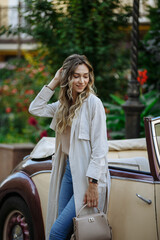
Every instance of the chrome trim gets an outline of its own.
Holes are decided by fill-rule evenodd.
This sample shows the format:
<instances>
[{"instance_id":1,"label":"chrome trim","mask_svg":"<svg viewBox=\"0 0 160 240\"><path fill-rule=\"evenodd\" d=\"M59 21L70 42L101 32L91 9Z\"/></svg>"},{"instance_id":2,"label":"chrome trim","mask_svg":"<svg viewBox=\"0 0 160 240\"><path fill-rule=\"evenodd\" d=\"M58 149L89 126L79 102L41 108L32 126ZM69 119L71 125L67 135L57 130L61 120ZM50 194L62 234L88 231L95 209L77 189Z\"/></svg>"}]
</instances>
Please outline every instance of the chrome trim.
<instances>
[{"instance_id":1,"label":"chrome trim","mask_svg":"<svg viewBox=\"0 0 160 240\"><path fill-rule=\"evenodd\" d=\"M152 121L160 121L160 116L152 118Z\"/></svg>"},{"instance_id":2,"label":"chrome trim","mask_svg":"<svg viewBox=\"0 0 160 240\"><path fill-rule=\"evenodd\" d=\"M28 160L30 157L30 155L25 155L27 156L24 156L23 160Z\"/></svg>"},{"instance_id":3,"label":"chrome trim","mask_svg":"<svg viewBox=\"0 0 160 240\"><path fill-rule=\"evenodd\" d=\"M138 179L131 178L123 177L111 176L111 178L116 179L124 180L138 182L142 182L147 183L154 184L154 181L150 181Z\"/></svg>"},{"instance_id":4,"label":"chrome trim","mask_svg":"<svg viewBox=\"0 0 160 240\"><path fill-rule=\"evenodd\" d=\"M39 174L46 173L51 173L51 170L41 170L43 171L39 171L35 173L34 173L30 176L31 178Z\"/></svg>"},{"instance_id":5,"label":"chrome trim","mask_svg":"<svg viewBox=\"0 0 160 240\"><path fill-rule=\"evenodd\" d=\"M121 166L125 166L125 168L129 167L135 167L137 171L140 171L140 166L138 164L126 163L120 162L116 162L112 161L114 162L108 162L108 165L112 167L114 165L118 166L119 167L124 168L120 166L123 165ZM134 168L132 169L135 170Z\"/></svg>"},{"instance_id":6,"label":"chrome trim","mask_svg":"<svg viewBox=\"0 0 160 240\"><path fill-rule=\"evenodd\" d=\"M154 181L155 184L160 184L160 181Z\"/></svg>"},{"instance_id":7,"label":"chrome trim","mask_svg":"<svg viewBox=\"0 0 160 240\"><path fill-rule=\"evenodd\" d=\"M150 205L152 202L150 199L146 199L140 195L136 193L136 196L143 201Z\"/></svg>"},{"instance_id":8,"label":"chrome trim","mask_svg":"<svg viewBox=\"0 0 160 240\"><path fill-rule=\"evenodd\" d=\"M159 123L160 123L160 122L159 118L158 120L155 120L151 122L152 134L154 145L157 158L159 166L160 166L160 154L158 145L155 131L155 125Z\"/></svg>"}]
</instances>

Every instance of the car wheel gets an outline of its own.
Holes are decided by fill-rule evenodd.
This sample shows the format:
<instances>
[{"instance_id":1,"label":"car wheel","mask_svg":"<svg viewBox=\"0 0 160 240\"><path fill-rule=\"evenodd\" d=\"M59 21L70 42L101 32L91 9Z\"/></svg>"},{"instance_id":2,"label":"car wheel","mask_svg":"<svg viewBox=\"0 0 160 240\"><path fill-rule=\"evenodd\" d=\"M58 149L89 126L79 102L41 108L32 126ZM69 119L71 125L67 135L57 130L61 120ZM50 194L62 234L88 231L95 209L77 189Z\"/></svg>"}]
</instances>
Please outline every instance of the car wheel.
<instances>
[{"instance_id":1,"label":"car wheel","mask_svg":"<svg viewBox=\"0 0 160 240\"><path fill-rule=\"evenodd\" d=\"M14 196L16 197L11 197L6 200L2 206L0 210L0 239L7 240L33 240L33 227L31 218L29 214L29 210L24 200L23 200L19 197Z\"/></svg>"}]
</instances>

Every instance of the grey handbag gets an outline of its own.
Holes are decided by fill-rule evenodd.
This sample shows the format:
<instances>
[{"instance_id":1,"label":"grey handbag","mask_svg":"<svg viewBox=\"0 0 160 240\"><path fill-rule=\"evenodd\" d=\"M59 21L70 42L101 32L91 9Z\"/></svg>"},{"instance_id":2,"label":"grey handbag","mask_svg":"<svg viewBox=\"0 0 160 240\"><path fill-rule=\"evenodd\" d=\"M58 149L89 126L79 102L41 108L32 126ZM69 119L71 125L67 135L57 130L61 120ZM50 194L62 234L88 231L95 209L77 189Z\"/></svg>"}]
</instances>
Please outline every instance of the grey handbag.
<instances>
[{"instance_id":1,"label":"grey handbag","mask_svg":"<svg viewBox=\"0 0 160 240\"><path fill-rule=\"evenodd\" d=\"M88 205L86 203L80 210L77 216L78 217L73 218L74 229L74 233L72 235L70 240L111 240L112 238L112 232L111 228L108 223L108 221L106 215L97 208L98 212L98 213L91 214L83 216L80 216L80 212Z\"/></svg>"}]
</instances>

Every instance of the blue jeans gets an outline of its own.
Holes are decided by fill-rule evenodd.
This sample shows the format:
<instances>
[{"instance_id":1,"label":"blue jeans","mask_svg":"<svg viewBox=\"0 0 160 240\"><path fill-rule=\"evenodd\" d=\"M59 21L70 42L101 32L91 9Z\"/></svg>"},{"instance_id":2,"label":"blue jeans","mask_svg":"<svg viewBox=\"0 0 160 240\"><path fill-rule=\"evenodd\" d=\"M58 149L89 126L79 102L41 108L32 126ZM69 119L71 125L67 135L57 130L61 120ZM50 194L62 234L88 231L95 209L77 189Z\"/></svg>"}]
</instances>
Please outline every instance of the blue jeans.
<instances>
[{"instance_id":1,"label":"blue jeans","mask_svg":"<svg viewBox=\"0 0 160 240\"><path fill-rule=\"evenodd\" d=\"M73 227L73 222L72 218L76 216L75 209L74 197L73 192L72 178L70 169L69 160L68 158L67 161L65 172L64 175L62 179L59 197L58 217L52 226L50 233L49 240L65 240L70 239L72 233Z\"/></svg>"}]
</instances>

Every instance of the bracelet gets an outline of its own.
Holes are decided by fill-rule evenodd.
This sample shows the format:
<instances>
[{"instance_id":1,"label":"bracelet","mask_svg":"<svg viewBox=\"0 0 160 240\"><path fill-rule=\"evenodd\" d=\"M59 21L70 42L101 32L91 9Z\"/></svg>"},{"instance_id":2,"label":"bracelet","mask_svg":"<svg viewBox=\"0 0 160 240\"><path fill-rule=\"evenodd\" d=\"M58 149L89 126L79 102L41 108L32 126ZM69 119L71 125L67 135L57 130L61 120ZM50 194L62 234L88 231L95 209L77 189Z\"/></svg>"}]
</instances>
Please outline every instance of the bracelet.
<instances>
[{"instance_id":1,"label":"bracelet","mask_svg":"<svg viewBox=\"0 0 160 240\"><path fill-rule=\"evenodd\" d=\"M46 87L53 91L55 90L51 89L47 84Z\"/></svg>"},{"instance_id":2,"label":"bracelet","mask_svg":"<svg viewBox=\"0 0 160 240\"><path fill-rule=\"evenodd\" d=\"M89 182L91 183L98 184L98 180L93 178L89 178Z\"/></svg>"}]
</instances>

